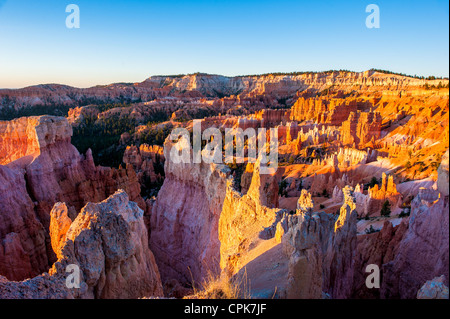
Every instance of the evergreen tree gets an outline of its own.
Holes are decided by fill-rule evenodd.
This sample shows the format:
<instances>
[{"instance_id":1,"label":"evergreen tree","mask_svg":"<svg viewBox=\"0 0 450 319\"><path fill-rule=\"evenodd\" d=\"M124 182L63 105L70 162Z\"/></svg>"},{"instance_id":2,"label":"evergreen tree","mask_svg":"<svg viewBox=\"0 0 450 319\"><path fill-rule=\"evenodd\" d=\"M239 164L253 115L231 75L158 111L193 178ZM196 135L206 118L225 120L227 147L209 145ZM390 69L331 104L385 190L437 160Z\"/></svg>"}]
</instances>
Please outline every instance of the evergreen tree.
<instances>
[{"instance_id":1,"label":"evergreen tree","mask_svg":"<svg viewBox=\"0 0 450 319\"><path fill-rule=\"evenodd\" d=\"M391 206L389 201L387 199L383 204L380 215L383 216L389 217L391 213Z\"/></svg>"}]
</instances>

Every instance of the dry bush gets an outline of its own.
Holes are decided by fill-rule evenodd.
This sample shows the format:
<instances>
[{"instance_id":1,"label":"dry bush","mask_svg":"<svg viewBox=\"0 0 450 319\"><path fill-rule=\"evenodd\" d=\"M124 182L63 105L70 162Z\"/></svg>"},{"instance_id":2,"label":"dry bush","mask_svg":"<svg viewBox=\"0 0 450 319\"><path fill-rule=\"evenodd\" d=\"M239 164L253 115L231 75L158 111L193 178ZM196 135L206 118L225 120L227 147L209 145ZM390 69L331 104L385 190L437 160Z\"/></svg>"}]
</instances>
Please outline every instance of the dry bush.
<instances>
[{"instance_id":1,"label":"dry bush","mask_svg":"<svg viewBox=\"0 0 450 319\"><path fill-rule=\"evenodd\" d=\"M226 276L220 276L209 273L207 278L204 281L198 288L194 288L193 294L184 298L187 299L251 299L249 286L246 271L243 276L239 279L235 278L226 278ZM195 283L193 283L193 287L196 287Z\"/></svg>"}]
</instances>

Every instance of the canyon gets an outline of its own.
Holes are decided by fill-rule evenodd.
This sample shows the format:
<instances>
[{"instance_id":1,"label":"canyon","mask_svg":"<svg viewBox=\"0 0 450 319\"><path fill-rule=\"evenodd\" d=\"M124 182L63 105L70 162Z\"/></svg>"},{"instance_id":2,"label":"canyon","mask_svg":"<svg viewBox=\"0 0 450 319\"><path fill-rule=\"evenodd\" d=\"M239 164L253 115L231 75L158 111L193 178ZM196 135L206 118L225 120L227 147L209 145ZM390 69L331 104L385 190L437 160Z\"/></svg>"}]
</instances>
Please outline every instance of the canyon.
<instances>
[{"instance_id":1,"label":"canyon","mask_svg":"<svg viewBox=\"0 0 450 319\"><path fill-rule=\"evenodd\" d=\"M371 71L363 72L340 71L297 74L230 77L203 74L152 77L141 83L109 85L83 89L51 84L15 90L0 90L0 110L7 114L40 107L69 110L61 116L39 114L0 121L0 298L202 298L224 294L226 285L240 286L238 298L339 299L380 299L448 298L449 248L449 163L449 102L448 79L429 80ZM193 156L192 146L184 139L172 140L168 133L175 128L183 128L193 134L193 119L201 120L201 132L213 127L223 131L230 129L275 129L278 134L278 169L268 174L262 171L261 152L255 163L235 162L227 164L179 163L173 160L173 153L183 147ZM80 271L80 289L67 288L66 282L68 265L77 265ZM374 264L380 271L379 288L371 289L366 285L367 268ZM214 280L222 292L198 292ZM243 146L246 161L251 140L247 139ZM107 165L114 155L117 165Z\"/></svg>"},{"instance_id":2,"label":"canyon","mask_svg":"<svg viewBox=\"0 0 450 319\"><path fill-rule=\"evenodd\" d=\"M14 243L8 247L2 242L4 255L1 264L2 272L6 267L8 276L12 280L19 280L46 271L55 260L55 255L51 247L49 234L50 220L50 212L56 202L66 202L72 210L79 210L88 202L98 202L106 198L120 188L126 190L132 200L136 202L144 209L146 204L140 196L140 185L133 169L114 169L95 166L90 152L82 156L70 142L72 129L67 120L61 117L42 116L25 118L9 122L1 122L2 138L1 148L3 153L8 155L2 162L1 170L4 181L2 185L2 220L1 227L2 238L7 238L7 243ZM9 151L11 147L16 148L16 154ZM14 133L10 134L11 129Z\"/></svg>"}]
</instances>

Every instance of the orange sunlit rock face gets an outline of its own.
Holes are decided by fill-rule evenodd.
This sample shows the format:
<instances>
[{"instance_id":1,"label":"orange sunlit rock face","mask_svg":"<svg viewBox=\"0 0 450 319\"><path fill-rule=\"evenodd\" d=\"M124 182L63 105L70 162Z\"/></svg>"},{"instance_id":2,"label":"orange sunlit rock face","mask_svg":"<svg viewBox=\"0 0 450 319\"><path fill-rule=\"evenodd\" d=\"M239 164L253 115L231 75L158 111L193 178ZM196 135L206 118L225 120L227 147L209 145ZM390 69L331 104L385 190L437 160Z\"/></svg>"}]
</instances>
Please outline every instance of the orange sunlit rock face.
<instances>
[{"instance_id":1,"label":"orange sunlit rock face","mask_svg":"<svg viewBox=\"0 0 450 319\"><path fill-rule=\"evenodd\" d=\"M46 116L39 117L23 118L9 122L0 122L5 129L1 135L1 149L5 152L16 145L23 146L26 140L31 146L24 147L17 153L4 159L5 166L0 166L2 170L4 192L2 192L3 217L4 221L0 226L3 236L12 236L10 240L2 242L4 251L8 256L0 264L8 278L12 280L20 280L47 270L56 257L50 243L49 231L50 225L50 211L56 202L65 202L73 209L79 210L89 201L99 202L120 188L126 189L132 198L145 210L146 204L140 196L140 185L133 169L114 169L103 167L96 167L90 151L84 156L80 155L74 146L70 144L72 129L65 118ZM9 134L11 128L17 129L19 133ZM22 132L28 132L26 136L22 136ZM14 242L13 238L22 238Z\"/></svg>"},{"instance_id":2,"label":"orange sunlit rock face","mask_svg":"<svg viewBox=\"0 0 450 319\"><path fill-rule=\"evenodd\" d=\"M5 165L23 157L29 156L34 157L39 155L41 150L58 141L69 141L72 134L72 128L64 119L47 117L29 117L27 118L22 118L8 122L0 121L0 165Z\"/></svg>"}]
</instances>

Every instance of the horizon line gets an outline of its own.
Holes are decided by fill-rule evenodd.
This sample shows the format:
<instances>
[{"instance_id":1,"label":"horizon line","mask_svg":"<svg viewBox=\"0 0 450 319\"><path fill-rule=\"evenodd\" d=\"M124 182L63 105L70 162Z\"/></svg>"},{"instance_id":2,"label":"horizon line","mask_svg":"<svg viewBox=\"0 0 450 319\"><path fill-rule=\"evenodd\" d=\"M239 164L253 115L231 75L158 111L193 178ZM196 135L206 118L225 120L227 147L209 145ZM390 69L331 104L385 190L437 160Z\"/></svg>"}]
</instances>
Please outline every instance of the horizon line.
<instances>
[{"instance_id":1,"label":"horizon line","mask_svg":"<svg viewBox=\"0 0 450 319\"><path fill-rule=\"evenodd\" d=\"M160 75L162 74L151 75L142 81L126 82L112 82L105 84L99 84L91 86L76 86L60 83L52 82L54 83L40 83L29 85L22 87L13 87L0 88L0 90L18 90L37 87L40 86L45 86L49 85L62 86L78 89L87 89L99 87L104 87L114 85L132 85L142 83L149 79L158 77L175 78L182 78L182 77L198 75L205 76L218 76L228 78L256 77L269 76L271 75L276 76L295 76L307 74L323 74L336 72L357 73L363 73L372 71L385 74L396 75L411 78L426 80L449 80L449 76L436 76L432 75L426 76L413 75L381 69L372 68L364 71L354 71L346 69L317 71L303 71L281 72L270 72L258 74L236 75L226 75L213 73L201 72Z\"/></svg>"}]
</instances>

